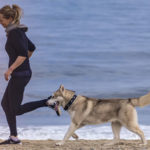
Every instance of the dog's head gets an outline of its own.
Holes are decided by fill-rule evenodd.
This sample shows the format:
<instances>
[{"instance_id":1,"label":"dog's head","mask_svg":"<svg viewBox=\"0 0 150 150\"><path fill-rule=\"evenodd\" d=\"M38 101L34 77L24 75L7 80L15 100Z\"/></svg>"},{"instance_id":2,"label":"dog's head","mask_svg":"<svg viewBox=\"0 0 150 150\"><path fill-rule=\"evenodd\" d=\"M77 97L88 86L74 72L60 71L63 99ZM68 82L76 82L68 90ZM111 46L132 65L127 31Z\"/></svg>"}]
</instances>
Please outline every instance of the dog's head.
<instances>
[{"instance_id":1,"label":"dog's head","mask_svg":"<svg viewBox=\"0 0 150 150\"><path fill-rule=\"evenodd\" d=\"M52 98L50 100L49 99L47 103L50 105L52 105L57 102L58 104L59 102L59 106L64 99L63 97L63 93L65 89L63 85L61 85L57 91L52 94Z\"/></svg>"},{"instance_id":2,"label":"dog's head","mask_svg":"<svg viewBox=\"0 0 150 150\"><path fill-rule=\"evenodd\" d=\"M47 105L54 109L57 113L58 116L62 115L61 114L61 110L60 109L61 103L63 99L61 92L62 93L64 89L64 87L62 84L59 89L55 92L52 94L51 98L47 101Z\"/></svg>"},{"instance_id":3,"label":"dog's head","mask_svg":"<svg viewBox=\"0 0 150 150\"><path fill-rule=\"evenodd\" d=\"M69 90L65 89L63 85L60 85L59 89L55 92L53 94L51 99L47 101L48 105L52 105L56 103L59 105L57 106L61 106L64 107L72 97L72 95L76 92Z\"/></svg>"}]
</instances>

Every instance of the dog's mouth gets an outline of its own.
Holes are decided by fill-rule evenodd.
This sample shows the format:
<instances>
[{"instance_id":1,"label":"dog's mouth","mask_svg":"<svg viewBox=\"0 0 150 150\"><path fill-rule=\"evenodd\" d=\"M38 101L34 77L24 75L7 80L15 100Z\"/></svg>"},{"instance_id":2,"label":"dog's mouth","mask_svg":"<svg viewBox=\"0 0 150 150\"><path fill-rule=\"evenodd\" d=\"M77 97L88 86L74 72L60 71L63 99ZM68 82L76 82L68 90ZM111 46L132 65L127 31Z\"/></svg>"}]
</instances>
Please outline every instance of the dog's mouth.
<instances>
[{"instance_id":1,"label":"dog's mouth","mask_svg":"<svg viewBox=\"0 0 150 150\"><path fill-rule=\"evenodd\" d=\"M53 108L55 111L59 105L59 102L57 101L52 104L50 104L51 108Z\"/></svg>"},{"instance_id":2,"label":"dog's mouth","mask_svg":"<svg viewBox=\"0 0 150 150\"><path fill-rule=\"evenodd\" d=\"M51 95L46 103L48 106L54 110L55 110L55 111L59 117L61 115L60 104L60 103L57 99L56 97L52 96Z\"/></svg>"},{"instance_id":3,"label":"dog's mouth","mask_svg":"<svg viewBox=\"0 0 150 150\"><path fill-rule=\"evenodd\" d=\"M54 110L55 110L58 116L60 116L61 115L60 106L58 101L57 101L52 104L48 106L50 107Z\"/></svg>"}]
</instances>

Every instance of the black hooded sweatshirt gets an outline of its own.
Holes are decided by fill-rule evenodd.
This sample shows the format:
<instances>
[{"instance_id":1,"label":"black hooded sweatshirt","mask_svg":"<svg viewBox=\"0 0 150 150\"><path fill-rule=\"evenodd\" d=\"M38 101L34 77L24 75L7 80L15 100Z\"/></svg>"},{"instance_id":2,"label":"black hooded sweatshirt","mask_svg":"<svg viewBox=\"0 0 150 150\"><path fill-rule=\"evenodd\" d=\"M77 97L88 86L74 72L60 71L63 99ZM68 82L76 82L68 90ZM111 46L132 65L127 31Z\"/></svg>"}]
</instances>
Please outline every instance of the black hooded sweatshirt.
<instances>
[{"instance_id":1,"label":"black hooded sweatshirt","mask_svg":"<svg viewBox=\"0 0 150 150\"><path fill-rule=\"evenodd\" d=\"M15 28L10 31L9 32L7 36L7 39L5 47L7 53L9 57L9 67L14 63L18 56L21 56L26 57L25 61L18 67L13 71L12 75L18 72L29 71L31 71L30 64L29 65L28 51L32 51L31 52L35 50L35 46L28 38L25 33L27 30L23 28Z\"/></svg>"}]
</instances>

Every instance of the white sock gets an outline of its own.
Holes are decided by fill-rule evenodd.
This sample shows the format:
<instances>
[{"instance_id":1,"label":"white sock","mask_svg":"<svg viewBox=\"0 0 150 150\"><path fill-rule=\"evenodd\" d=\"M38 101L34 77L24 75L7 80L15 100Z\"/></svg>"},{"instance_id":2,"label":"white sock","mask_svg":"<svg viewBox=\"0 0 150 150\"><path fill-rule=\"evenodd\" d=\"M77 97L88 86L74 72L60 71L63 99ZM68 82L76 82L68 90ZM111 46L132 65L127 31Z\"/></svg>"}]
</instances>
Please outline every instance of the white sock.
<instances>
[{"instance_id":1,"label":"white sock","mask_svg":"<svg viewBox=\"0 0 150 150\"><path fill-rule=\"evenodd\" d=\"M10 136L10 138L14 141L18 141L20 140L16 137L14 137Z\"/></svg>"}]
</instances>

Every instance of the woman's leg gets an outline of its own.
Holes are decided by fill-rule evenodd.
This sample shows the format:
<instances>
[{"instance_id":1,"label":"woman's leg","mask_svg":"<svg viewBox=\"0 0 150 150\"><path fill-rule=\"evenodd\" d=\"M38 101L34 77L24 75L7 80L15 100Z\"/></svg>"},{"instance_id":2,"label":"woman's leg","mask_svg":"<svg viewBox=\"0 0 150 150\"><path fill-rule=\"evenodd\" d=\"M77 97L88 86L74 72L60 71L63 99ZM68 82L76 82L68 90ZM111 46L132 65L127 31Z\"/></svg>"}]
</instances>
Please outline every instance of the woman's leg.
<instances>
[{"instance_id":1,"label":"woman's leg","mask_svg":"<svg viewBox=\"0 0 150 150\"><path fill-rule=\"evenodd\" d=\"M29 81L31 79L29 78L11 78L9 82L2 101L2 106L5 112L8 124L9 125L11 134L9 135L17 136L16 121L16 115L20 115L27 112L37 109L37 108L47 106L46 103L47 100L36 101L34 102L27 103L23 105L21 105L23 98L24 91L25 87Z\"/></svg>"},{"instance_id":2,"label":"woman's leg","mask_svg":"<svg viewBox=\"0 0 150 150\"><path fill-rule=\"evenodd\" d=\"M14 89L16 90L14 87L13 89L13 85L15 85L12 81L13 79L11 78L8 83L8 85L5 91L4 95L2 99L2 103L1 103L6 116L7 121L10 129L10 135L12 135L16 136L17 134L17 132L15 128L16 124L16 117L13 110L14 110L11 100L12 102L15 97L14 96Z\"/></svg>"},{"instance_id":3,"label":"woman's leg","mask_svg":"<svg viewBox=\"0 0 150 150\"><path fill-rule=\"evenodd\" d=\"M25 113L30 112L40 107L47 107L47 103L46 105L47 99L45 99L43 100L35 101L26 103L22 105L18 106L17 110L16 111L16 116L19 115L21 115Z\"/></svg>"},{"instance_id":4,"label":"woman's leg","mask_svg":"<svg viewBox=\"0 0 150 150\"><path fill-rule=\"evenodd\" d=\"M18 85L23 88L19 90L21 91L20 92L18 91L20 94L18 94L14 97L19 97L15 99L16 103L15 107L14 107L15 109L15 113L17 117L17 115L21 115L23 114L34 110L41 107L47 107L47 103L46 105L47 99L40 100L36 101L29 102L22 105L21 105L23 98L24 91L25 87L29 81L31 79L25 79L25 85ZM21 79L18 79L17 83L18 82L20 83L22 81L19 81ZM18 99L20 100L17 100Z\"/></svg>"}]
</instances>

